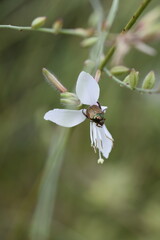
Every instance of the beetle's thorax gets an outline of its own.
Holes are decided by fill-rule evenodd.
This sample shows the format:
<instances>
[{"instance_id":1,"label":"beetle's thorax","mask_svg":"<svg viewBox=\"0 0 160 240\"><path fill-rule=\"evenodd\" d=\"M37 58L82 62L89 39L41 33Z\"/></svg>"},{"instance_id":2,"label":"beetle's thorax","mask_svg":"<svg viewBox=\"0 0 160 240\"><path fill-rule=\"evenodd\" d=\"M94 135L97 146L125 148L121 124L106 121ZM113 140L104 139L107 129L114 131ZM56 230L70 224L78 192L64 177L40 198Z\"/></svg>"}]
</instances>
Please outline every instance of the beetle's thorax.
<instances>
[{"instance_id":1,"label":"beetle's thorax","mask_svg":"<svg viewBox=\"0 0 160 240\"><path fill-rule=\"evenodd\" d=\"M91 121L95 122L98 127L104 126L103 125L105 120L104 115L104 113L100 107L101 106L93 105L89 107L88 107L86 111L86 115L88 119L89 118Z\"/></svg>"}]
</instances>

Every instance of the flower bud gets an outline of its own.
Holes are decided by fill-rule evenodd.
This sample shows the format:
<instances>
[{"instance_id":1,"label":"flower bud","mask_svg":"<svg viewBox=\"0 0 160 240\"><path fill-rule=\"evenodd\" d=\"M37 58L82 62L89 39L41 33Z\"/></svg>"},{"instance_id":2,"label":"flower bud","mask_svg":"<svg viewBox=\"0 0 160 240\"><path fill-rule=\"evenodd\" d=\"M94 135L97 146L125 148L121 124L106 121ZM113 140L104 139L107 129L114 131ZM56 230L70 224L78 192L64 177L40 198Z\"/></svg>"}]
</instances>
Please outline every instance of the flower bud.
<instances>
[{"instance_id":1,"label":"flower bud","mask_svg":"<svg viewBox=\"0 0 160 240\"><path fill-rule=\"evenodd\" d=\"M152 71L148 73L144 80L142 84L142 88L145 89L152 89L154 87L155 81L155 75L153 71Z\"/></svg>"},{"instance_id":2,"label":"flower bud","mask_svg":"<svg viewBox=\"0 0 160 240\"><path fill-rule=\"evenodd\" d=\"M89 37L91 38L87 38L82 41L81 44L82 47L89 47L93 45L97 42L98 38L96 37Z\"/></svg>"},{"instance_id":3,"label":"flower bud","mask_svg":"<svg viewBox=\"0 0 160 240\"><path fill-rule=\"evenodd\" d=\"M125 67L127 66L123 66L119 65L121 66L116 66L112 68L111 68L110 72L114 75L119 75L124 74L129 72L129 68Z\"/></svg>"},{"instance_id":4,"label":"flower bud","mask_svg":"<svg viewBox=\"0 0 160 240\"><path fill-rule=\"evenodd\" d=\"M89 59L87 59L86 61L85 59L84 66L84 71L88 72L92 72L95 67L95 62Z\"/></svg>"},{"instance_id":5,"label":"flower bud","mask_svg":"<svg viewBox=\"0 0 160 240\"><path fill-rule=\"evenodd\" d=\"M58 34L62 28L63 24L63 20L61 19L59 19L53 23L53 26L52 26L55 32L55 34Z\"/></svg>"},{"instance_id":6,"label":"flower bud","mask_svg":"<svg viewBox=\"0 0 160 240\"><path fill-rule=\"evenodd\" d=\"M47 82L53 86L60 92L62 93L67 92L67 90L60 82L56 77L45 68L44 69L43 67L42 72Z\"/></svg>"},{"instance_id":7,"label":"flower bud","mask_svg":"<svg viewBox=\"0 0 160 240\"><path fill-rule=\"evenodd\" d=\"M129 75L129 84L131 88L132 89L133 89L137 86L139 78L139 72L136 72L135 69L132 69Z\"/></svg>"},{"instance_id":8,"label":"flower bud","mask_svg":"<svg viewBox=\"0 0 160 240\"><path fill-rule=\"evenodd\" d=\"M99 13L98 15L97 11L93 11L95 12L92 12L89 18L88 22L89 26L93 27L94 29L96 27L99 22Z\"/></svg>"},{"instance_id":9,"label":"flower bud","mask_svg":"<svg viewBox=\"0 0 160 240\"><path fill-rule=\"evenodd\" d=\"M125 76L127 77L123 80L124 84L125 82L127 86L128 84L132 90L133 89L137 86L139 78L139 72L136 72L135 69L132 69L129 75Z\"/></svg>"},{"instance_id":10,"label":"flower bud","mask_svg":"<svg viewBox=\"0 0 160 240\"><path fill-rule=\"evenodd\" d=\"M130 77L128 74L123 81L126 85L129 85L130 79L129 81Z\"/></svg>"},{"instance_id":11,"label":"flower bud","mask_svg":"<svg viewBox=\"0 0 160 240\"><path fill-rule=\"evenodd\" d=\"M91 59L86 59L84 62L84 66L87 67L89 66L94 67L95 65L94 61L90 60Z\"/></svg>"},{"instance_id":12,"label":"flower bud","mask_svg":"<svg viewBox=\"0 0 160 240\"><path fill-rule=\"evenodd\" d=\"M33 20L31 24L31 26L33 29L37 29L41 27L45 24L46 20L46 17L44 16L42 17L38 17Z\"/></svg>"},{"instance_id":13,"label":"flower bud","mask_svg":"<svg viewBox=\"0 0 160 240\"><path fill-rule=\"evenodd\" d=\"M69 92L63 92L65 93L61 93L60 96L61 96L60 101L61 103L68 107L78 107L82 104L81 103L76 94Z\"/></svg>"},{"instance_id":14,"label":"flower bud","mask_svg":"<svg viewBox=\"0 0 160 240\"><path fill-rule=\"evenodd\" d=\"M83 37L88 37L92 34L92 30L90 29L87 30L82 28L78 28L74 29L74 31L75 35Z\"/></svg>"}]
</instances>

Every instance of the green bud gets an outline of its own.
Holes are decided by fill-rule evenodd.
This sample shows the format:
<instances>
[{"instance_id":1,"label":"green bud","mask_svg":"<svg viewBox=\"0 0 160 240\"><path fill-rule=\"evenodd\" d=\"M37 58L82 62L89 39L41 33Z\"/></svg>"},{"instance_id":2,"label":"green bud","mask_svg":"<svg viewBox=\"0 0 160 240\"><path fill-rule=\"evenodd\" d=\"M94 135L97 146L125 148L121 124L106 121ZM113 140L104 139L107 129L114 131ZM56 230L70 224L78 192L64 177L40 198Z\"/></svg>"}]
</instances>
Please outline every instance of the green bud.
<instances>
[{"instance_id":1,"label":"green bud","mask_svg":"<svg viewBox=\"0 0 160 240\"><path fill-rule=\"evenodd\" d=\"M84 37L88 37L92 34L92 30L89 30L91 29L86 30L82 28L78 28L74 29L74 34L78 36Z\"/></svg>"},{"instance_id":2,"label":"green bud","mask_svg":"<svg viewBox=\"0 0 160 240\"><path fill-rule=\"evenodd\" d=\"M89 37L91 38L87 38L82 41L81 44L82 47L88 47L93 45L97 42L98 38L96 37Z\"/></svg>"},{"instance_id":3,"label":"green bud","mask_svg":"<svg viewBox=\"0 0 160 240\"><path fill-rule=\"evenodd\" d=\"M37 29L41 27L45 24L46 20L46 17L44 16L42 17L38 17L33 20L31 24L31 26L33 29Z\"/></svg>"},{"instance_id":4,"label":"green bud","mask_svg":"<svg viewBox=\"0 0 160 240\"><path fill-rule=\"evenodd\" d=\"M124 66L116 66L112 68L111 68L110 72L114 75L119 75L124 74L129 72L129 68L128 68Z\"/></svg>"},{"instance_id":5,"label":"green bud","mask_svg":"<svg viewBox=\"0 0 160 240\"><path fill-rule=\"evenodd\" d=\"M97 25L99 21L99 13L97 11L93 11L95 12L92 12L89 18L88 22L89 26L92 26L90 27L95 28Z\"/></svg>"},{"instance_id":6,"label":"green bud","mask_svg":"<svg viewBox=\"0 0 160 240\"><path fill-rule=\"evenodd\" d=\"M152 89L154 87L155 81L155 75L153 71L152 71L148 73L144 80L142 84L142 88L145 89Z\"/></svg>"},{"instance_id":7,"label":"green bud","mask_svg":"<svg viewBox=\"0 0 160 240\"><path fill-rule=\"evenodd\" d=\"M60 94L61 98L76 98L77 100L77 98L76 94L75 94L71 92L67 92L69 91L65 92L64 92Z\"/></svg>"},{"instance_id":8,"label":"green bud","mask_svg":"<svg viewBox=\"0 0 160 240\"><path fill-rule=\"evenodd\" d=\"M53 26L52 26L55 31L55 34L58 34L62 28L63 24L63 20L61 19L56 20L53 24Z\"/></svg>"},{"instance_id":9,"label":"green bud","mask_svg":"<svg viewBox=\"0 0 160 240\"><path fill-rule=\"evenodd\" d=\"M130 76L128 74L123 81L126 85L129 85L130 80Z\"/></svg>"},{"instance_id":10,"label":"green bud","mask_svg":"<svg viewBox=\"0 0 160 240\"><path fill-rule=\"evenodd\" d=\"M64 92L66 93L61 93L60 96L61 96L60 101L61 103L68 107L78 107L82 104L81 103L76 94L69 92Z\"/></svg>"},{"instance_id":11,"label":"green bud","mask_svg":"<svg viewBox=\"0 0 160 240\"><path fill-rule=\"evenodd\" d=\"M139 72L136 72L135 69L132 69L129 75L129 84L131 88L132 89L133 89L137 86L139 78Z\"/></svg>"},{"instance_id":12,"label":"green bud","mask_svg":"<svg viewBox=\"0 0 160 240\"><path fill-rule=\"evenodd\" d=\"M95 62L89 59L87 59L86 61L85 59L84 66L84 71L88 72L92 72L95 68Z\"/></svg>"}]
</instances>

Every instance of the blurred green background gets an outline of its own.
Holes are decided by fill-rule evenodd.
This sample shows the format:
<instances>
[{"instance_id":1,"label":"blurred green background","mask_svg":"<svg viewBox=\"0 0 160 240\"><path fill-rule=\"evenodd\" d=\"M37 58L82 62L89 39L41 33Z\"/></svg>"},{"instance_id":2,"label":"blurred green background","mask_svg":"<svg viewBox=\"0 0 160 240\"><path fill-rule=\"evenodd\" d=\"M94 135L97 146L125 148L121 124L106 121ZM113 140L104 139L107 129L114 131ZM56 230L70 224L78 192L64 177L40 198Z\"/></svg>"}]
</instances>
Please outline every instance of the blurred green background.
<instances>
[{"instance_id":1,"label":"blurred green background","mask_svg":"<svg viewBox=\"0 0 160 240\"><path fill-rule=\"evenodd\" d=\"M68 142L58 184L54 215L51 228L50 239L59 240L121 240L135 239L142 240L160 240L160 234L160 129L159 95L142 95L120 87L104 75L100 83L101 91L100 103L108 106L106 123L115 140L114 147L108 160L102 165L97 165L97 158L90 146L89 131L89 122L87 121L74 128ZM34 212L37 205L38 198L39 184L42 176L52 139L57 137L58 127L50 122L44 121L43 116L45 112L56 107L62 108L59 102L59 94L50 87L44 80L41 70L44 66L56 74L68 89L72 90L75 85L78 74L82 70L84 60L88 58L88 50L80 47L80 38L72 36L54 35L37 32L20 32L11 30L0 29L0 110L0 222L0 239L13 240L29 239L29 233ZM87 0L74 0L70 1L62 0L34 0L30 1L22 0L6 0L0 2L0 24L29 25L36 16L47 16L48 20L46 26L50 26L59 17L63 18L65 28L86 27L88 18L92 11L92 7ZM155 71L158 82L160 73L160 46L158 42L153 44L158 54L152 58L137 51L132 51L125 60L125 64L130 67L134 67L139 71L142 79L151 70ZM141 2L140 0L133 0L128 4L128 0L121 0L119 10L113 28L114 32L119 32ZM108 13L111 2L106 0L101 2ZM150 4L145 11L146 13L160 2L158 0Z\"/></svg>"}]
</instances>

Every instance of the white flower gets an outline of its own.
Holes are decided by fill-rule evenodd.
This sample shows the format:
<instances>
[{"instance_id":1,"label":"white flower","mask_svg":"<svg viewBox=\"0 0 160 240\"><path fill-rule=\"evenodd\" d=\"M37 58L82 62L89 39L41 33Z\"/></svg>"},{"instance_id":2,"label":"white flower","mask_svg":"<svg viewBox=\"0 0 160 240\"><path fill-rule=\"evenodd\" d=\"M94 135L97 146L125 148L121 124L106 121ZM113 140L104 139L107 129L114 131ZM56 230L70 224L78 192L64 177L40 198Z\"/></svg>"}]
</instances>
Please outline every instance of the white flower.
<instances>
[{"instance_id":1,"label":"white flower","mask_svg":"<svg viewBox=\"0 0 160 240\"><path fill-rule=\"evenodd\" d=\"M107 108L107 107L103 106L101 107L98 102L99 95L100 91L99 86L95 79L89 74L83 71L79 74L76 86L76 93L82 104L85 104L91 106L86 110L83 109L79 110L55 109L49 111L45 114L44 118L45 120L49 120L61 126L66 127L72 127L77 125L84 121L87 117L90 119L90 133L91 145L94 149L94 150L98 149L99 151L99 158L98 163L103 163L103 159L101 157L101 152L105 158L108 158L109 154L111 151L113 144L113 139L111 135L104 124L104 118L103 118L103 122L98 122L94 119L87 115L90 108L94 106L96 106L99 110L103 116L103 114ZM92 110L92 116L94 112Z\"/></svg>"}]
</instances>

